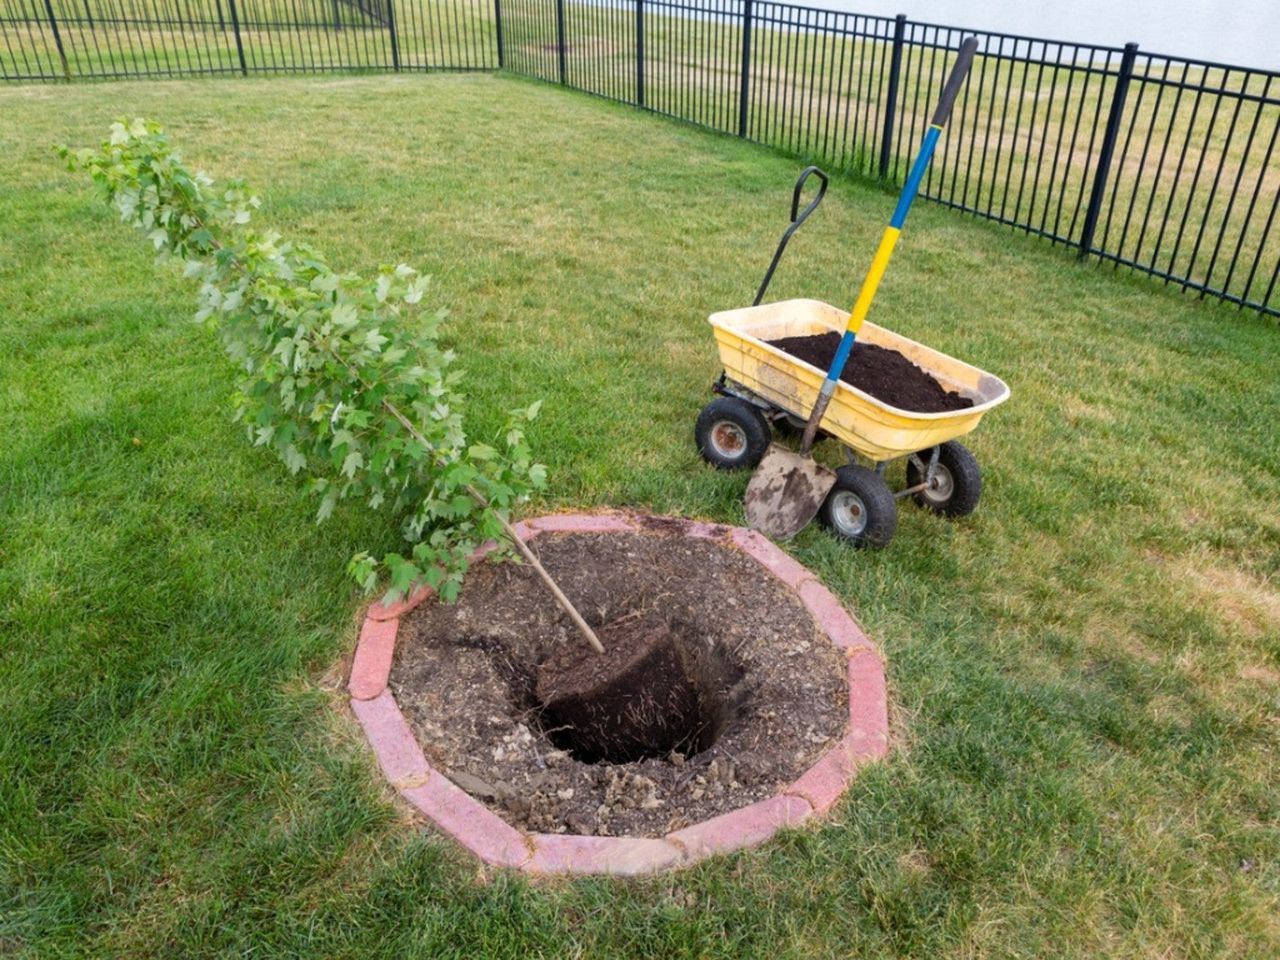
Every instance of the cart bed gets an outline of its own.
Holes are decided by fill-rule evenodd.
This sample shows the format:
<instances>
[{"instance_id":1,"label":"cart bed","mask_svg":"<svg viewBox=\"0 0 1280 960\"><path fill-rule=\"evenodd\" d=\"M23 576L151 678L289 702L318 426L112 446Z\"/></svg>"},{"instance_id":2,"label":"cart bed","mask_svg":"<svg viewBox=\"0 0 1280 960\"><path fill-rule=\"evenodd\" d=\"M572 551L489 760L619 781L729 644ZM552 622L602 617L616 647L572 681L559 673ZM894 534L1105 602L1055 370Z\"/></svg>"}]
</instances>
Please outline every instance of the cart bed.
<instances>
[{"instance_id":1,"label":"cart bed","mask_svg":"<svg viewBox=\"0 0 1280 960\"><path fill-rule=\"evenodd\" d=\"M859 332L859 340L897 350L937 379L942 385L974 400L974 407L958 411L920 413L897 409L846 383L839 382L820 427L870 460L884 461L932 447L972 431L986 412L1008 399L1011 391L1000 378L867 321ZM849 315L836 307L814 300L799 299L715 313L709 316L727 378L803 421L815 403L825 372L763 341L832 331L843 334Z\"/></svg>"}]
</instances>

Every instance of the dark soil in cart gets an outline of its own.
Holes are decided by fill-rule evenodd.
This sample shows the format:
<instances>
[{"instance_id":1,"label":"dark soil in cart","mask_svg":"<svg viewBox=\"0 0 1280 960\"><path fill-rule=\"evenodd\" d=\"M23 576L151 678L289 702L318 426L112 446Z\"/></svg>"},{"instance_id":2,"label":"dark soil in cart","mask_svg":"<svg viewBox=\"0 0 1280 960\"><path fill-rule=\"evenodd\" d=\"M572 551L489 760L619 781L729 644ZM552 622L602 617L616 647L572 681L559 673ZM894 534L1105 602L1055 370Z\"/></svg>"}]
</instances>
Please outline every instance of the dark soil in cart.
<instances>
[{"instance_id":1,"label":"dark soil in cart","mask_svg":"<svg viewBox=\"0 0 1280 960\"><path fill-rule=\"evenodd\" d=\"M522 829L602 835L658 836L770 796L802 773L844 734L848 713L846 659L815 623L798 597L732 544L668 534L660 528L637 534L540 534L532 543L542 562L601 636L609 652L604 658L589 652L528 565L485 562L471 569L457 604L425 603L402 620L389 684L431 763L510 822Z\"/></svg>"},{"instance_id":2,"label":"dark soil in cart","mask_svg":"<svg viewBox=\"0 0 1280 960\"><path fill-rule=\"evenodd\" d=\"M845 382L896 408L919 413L933 413L957 411L973 407L973 400L945 388L930 374L898 352L869 343L856 342L841 379ZM840 334L829 332L808 336L789 337L766 342L824 371L828 370L841 340Z\"/></svg>"}]
</instances>

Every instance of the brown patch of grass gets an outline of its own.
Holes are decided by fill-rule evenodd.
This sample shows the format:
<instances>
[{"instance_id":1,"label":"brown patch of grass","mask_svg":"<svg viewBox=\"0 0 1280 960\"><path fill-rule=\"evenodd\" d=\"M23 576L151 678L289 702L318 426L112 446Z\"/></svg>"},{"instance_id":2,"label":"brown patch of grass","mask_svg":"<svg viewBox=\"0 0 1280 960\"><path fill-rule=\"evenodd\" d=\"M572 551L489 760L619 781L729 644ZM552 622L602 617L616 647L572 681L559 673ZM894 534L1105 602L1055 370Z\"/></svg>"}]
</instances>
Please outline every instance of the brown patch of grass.
<instances>
[{"instance_id":1,"label":"brown patch of grass","mask_svg":"<svg viewBox=\"0 0 1280 960\"><path fill-rule=\"evenodd\" d=\"M1229 633L1251 640L1280 635L1280 588L1222 558L1201 553L1186 557L1177 563L1174 575L1188 584Z\"/></svg>"}]
</instances>

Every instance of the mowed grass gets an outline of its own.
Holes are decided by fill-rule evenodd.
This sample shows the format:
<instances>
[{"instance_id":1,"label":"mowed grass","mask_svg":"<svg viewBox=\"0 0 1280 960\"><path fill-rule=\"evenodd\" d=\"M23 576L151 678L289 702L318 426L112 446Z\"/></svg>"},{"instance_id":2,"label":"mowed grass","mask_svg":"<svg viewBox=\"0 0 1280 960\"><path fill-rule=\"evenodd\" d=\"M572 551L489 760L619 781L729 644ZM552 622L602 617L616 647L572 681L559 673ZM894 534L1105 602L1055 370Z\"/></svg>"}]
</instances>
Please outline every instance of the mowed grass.
<instances>
[{"instance_id":1,"label":"mowed grass","mask_svg":"<svg viewBox=\"0 0 1280 960\"><path fill-rule=\"evenodd\" d=\"M1269 202L1280 192L1280 167L1272 163L1267 132L1277 125L1277 102L1264 72L1192 64L1144 54L1135 64L1092 248L1271 308L1280 302L1280 290L1272 281L1278 254L1269 244ZM1079 244L1120 64L1120 54L1066 43L985 36L921 190L924 195ZM893 27L891 19L757 6L752 26L746 129L750 139L850 172L877 175L886 117ZM739 127L742 33L736 16L685 16L685 8L650 2L644 13L644 102L649 109L734 134ZM633 103L637 99L635 10L629 6L585 2L565 4L567 85ZM916 24L906 28L888 177L904 182L964 31ZM554 82L559 80L556 20L540 0L509 0L502 6L507 68Z\"/></svg>"},{"instance_id":2,"label":"mowed grass","mask_svg":"<svg viewBox=\"0 0 1280 960\"><path fill-rule=\"evenodd\" d=\"M329 73L429 69L506 69L628 102L638 102L642 72L645 108L732 134L739 125L742 29L737 15L658 2L645 5L640 29L633 3L564 2L561 18L551 0L508 0L502 5L501 54L494 5L484 0L397 3L395 43L383 7L368 0L238 0L239 43L224 0L191 0L178 17L159 18L150 0L55 0L50 9L60 26L61 53L44 9L10 10L8 23L0 13L0 77L68 79L250 73ZM1145 53L1136 60L1091 250L1267 308L1280 305L1280 255L1268 242L1280 180L1280 166L1271 162L1279 104L1266 71L1207 66ZM1081 241L1120 65L1120 53L1069 43L986 36L923 187L923 195L1078 245ZM749 139L849 172L876 175L886 121L893 21L830 11L759 7L753 15L746 126ZM903 51L887 177L901 183L917 150L963 32L950 28L911 24ZM643 29L644 64L637 64L637 30Z\"/></svg>"},{"instance_id":3,"label":"mowed grass","mask_svg":"<svg viewBox=\"0 0 1280 960\"><path fill-rule=\"evenodd\" d=\"M749 302L785 220L797 163L765 150L546 86L489 76L96 84L0 90L0 351L0 630L0 950L30 956L798 957L1274 957L1280 949L1277 725L1280 720L1280 386L1276 324L1073 260L1069 254L923 203L915 208L874 310L874 320L1004 376L1014 394L970 439L988 483L978 514L953 524L904 505L896 541L885 552L856 553L811 528L787 546L852 608L887 657L895 723L891 758L866 770L829 820L748 853L634 883L597 879L537 885L478 865L414 819L385 788L341 695L361 601L342 573L352 551L395 544L395 525L352 504L316 527L313 501L268 453L249 447L227 413L233 374L210 335L189 323L194 292L49 154L50 142L96 143L117 114L147 114L165 122L193 164L258 186L264 222L321 247L343 269L404 260L430 272L468 375L475 434L494 429L505 406L546 399L531 438L550 468L551 490L530 512L609 504L740 523L745 476L706 469L692 450L692 423L719 368L705 315ZM793 241L770 296L850 301L894 198L838 177L823 206Z\"/></svg>"}]
</instances>

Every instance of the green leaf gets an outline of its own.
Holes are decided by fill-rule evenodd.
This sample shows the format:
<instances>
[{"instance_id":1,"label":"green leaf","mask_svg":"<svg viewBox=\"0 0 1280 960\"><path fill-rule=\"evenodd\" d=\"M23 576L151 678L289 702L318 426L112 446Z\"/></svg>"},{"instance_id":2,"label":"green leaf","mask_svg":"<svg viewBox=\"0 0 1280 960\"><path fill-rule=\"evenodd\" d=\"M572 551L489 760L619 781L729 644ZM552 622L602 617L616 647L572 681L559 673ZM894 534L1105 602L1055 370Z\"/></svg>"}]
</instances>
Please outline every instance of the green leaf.
<instances>
[{"instance_id":1,"label":"green leaf","mask_svg":"<svg viewBox=\"0 0 1280 960\"><path fill-rule=\"evenodd\" d=\"M317 523L322 522L330 517L334 509L339 498L339 489L331 487L323 496L317 512Z\"/></svg>"},{"instance_id":2,"label":"green leaf","mask_svg":"<svg viewBox=\"0 0 1280 960\"><path fill-rule=\"evenodd\" d=\"M296 474L306 466L307 461L305 456L292 444L287 444L281 452L281 456L291 473Z\"/></svg>"},{"instance_id":3,"label":"green leaf","mask_svg":"<svg viewBox=\"0 0 1280 960\"><path fill-rule=\"evenodd\" d=\"M390 575L391 589L388 594L388 598L395 599L408 593L415 582L421 579L421 573L416 565L397 554L393 553L384 556L384 563L387 567Z\"/></svg>"},{"instance_id":4,"label":"green leaf","mask_svg":"<svg viewBox=\"0 0 1280 960\"><path fill-rule=\"evenodd\" d=\"M334 307L330 316L335 326L341 330L348 330L354 328L358 321L358 315L356 307L348 302L343 302Z\"/></svg>"},{"instance_id":5,"label":"green leaf","mask_svg":"<svg viewBox=\"0 0 1280 960\"><path fill-rule=\"evenodd\" d=\"M363 591L369 593L377 583L378 565L367 552L360 552L353 556L347 566L348 573L360 586Z\"/></svg>"}]
</instances>

